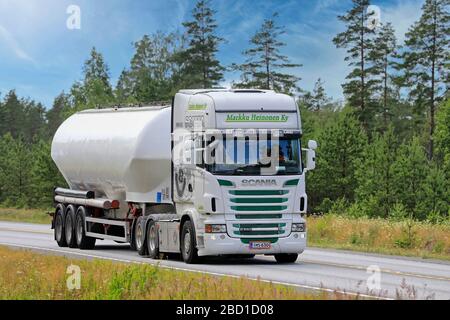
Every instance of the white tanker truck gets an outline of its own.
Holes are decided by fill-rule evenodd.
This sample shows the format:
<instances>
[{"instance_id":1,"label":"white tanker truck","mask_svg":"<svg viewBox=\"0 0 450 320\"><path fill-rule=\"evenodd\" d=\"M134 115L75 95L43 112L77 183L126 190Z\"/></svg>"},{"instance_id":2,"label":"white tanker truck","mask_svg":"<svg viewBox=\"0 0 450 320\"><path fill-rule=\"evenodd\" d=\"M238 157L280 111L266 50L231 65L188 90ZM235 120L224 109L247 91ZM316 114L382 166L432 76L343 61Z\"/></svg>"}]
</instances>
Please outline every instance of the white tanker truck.
<instances>
[{"instance_id":1,"label":"white tanker truck","mask_svg":"<svg viewBox=\"0 0 450 320\"><path fill-rule=\"evenodd\" d=\"M193 263L203 256L234 255L251 258L256 254L274 255L279 263L294 262L306 246L306 225L303 217L307 209L307 196L305 190L305 172L315 168L315 141L309 141L307 149L301 149L301 127L300 116L295 100L290 96L265 90L182 90L175 95L171 106L120 108L88 110L74 114L59 127L53 139L51 156L70 188L56 188L54 192L55 210L52 223L55 239L59 246L93 250L97 239L106 239L129 244L141 254L156 259L167 253L180 253L186 263Z\"/></svg>"}]
</instances>

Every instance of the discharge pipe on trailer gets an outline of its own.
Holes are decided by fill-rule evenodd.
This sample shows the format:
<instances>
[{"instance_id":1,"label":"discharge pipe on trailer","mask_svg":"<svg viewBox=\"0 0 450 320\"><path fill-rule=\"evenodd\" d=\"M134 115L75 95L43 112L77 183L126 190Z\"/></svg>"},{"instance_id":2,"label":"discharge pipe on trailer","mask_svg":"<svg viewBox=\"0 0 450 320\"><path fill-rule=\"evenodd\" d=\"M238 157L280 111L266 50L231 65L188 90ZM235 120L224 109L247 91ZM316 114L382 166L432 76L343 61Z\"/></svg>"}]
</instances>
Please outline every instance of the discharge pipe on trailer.
<instances>
[{"instance_id":1,"label":"discharge pipe on trailer","mask_svg":"<svg viewBox=\"0 0 450 320\"><path fill-rule=\"evenodd\" d=\"M57 195L68 197L78 198L87 199L91 199L95 198L95 194L94 191L89 191L73 190L62 188L56 188L53 192Z\"/></svg>"},{"instance_id":2,"label":"discharge pipe on trailer","mask_svg":"<svg viewBox=\"0 0 450 320\"><path fill-rule=\"evenodd\" d=\"M56 195L55 197L55 201L59 203L73 204L86 206L91 207L99 208L107 210L112 209L118 209L121 203L117 200L101 199L87 199L71 197L64 196L60 195Z\"/></svg>"}]
</instances>

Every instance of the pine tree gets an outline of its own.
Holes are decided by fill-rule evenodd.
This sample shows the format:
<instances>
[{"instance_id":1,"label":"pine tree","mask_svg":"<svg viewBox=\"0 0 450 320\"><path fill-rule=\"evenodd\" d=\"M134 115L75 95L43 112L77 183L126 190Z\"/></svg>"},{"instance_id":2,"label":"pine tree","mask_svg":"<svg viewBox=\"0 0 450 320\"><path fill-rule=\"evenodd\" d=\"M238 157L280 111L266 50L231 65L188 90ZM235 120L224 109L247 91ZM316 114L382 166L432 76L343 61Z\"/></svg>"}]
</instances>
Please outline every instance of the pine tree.
<instances>
[{"instance_id":1,"label":"pine tree","mask_svg":"<svg viewBox=\"0 0 450 320\"><path fill-rule=\"evenodd\" d=\"M250 88L271 89L282 92L291 93L298 90L297 82L301 79L294 75L282 72L283 70L302 66L298 64L291 63L287 56L281 54L280 49L287 44L279 40L279 37L285 33L284 27L277 25L276 20L278 15L276 12L271 19L266 19L260 28L250 40L251 48L242 53L246 58L246 62L240 65L233 64L232 68L241 72L241 82L233 86L240 88Z\"/></svg>"},{"instance_id":2,"label":"pine tree","mask_svg":"<svg viewBox=\"0 0 450 320\"><path fill-rule=\"evenodd\" d=\"M316 170L311 173L308 182L310 189L311 201L313 207L318 205L321 199L325 199L336 200L340 198L344 198L349 201L353 201L357 182L355 173L367 141L366 135L360 127L359 122L351 111L347 109L339 114L337 121L333 122L319 134L318 140L319 146L317 150L317 163Z\"/></svg>"},{"instance_id":3,"label":"pine tree","mask_svg":"<svg viewBox=\"0 0 450 320\"><path fill-rule=\"evenodd\" d=\"M7 185L7 181L9 169L7 166L7 153L9 149L11 146L8 142L12 140L12 138L10 134L5 135L1 136L0 137L0 204L4 203L6 199Z\"/></svg>"},{"instance_id":4,"label":"pine tree","mask_svg":"<svg viewBox=\"0 0 450 320\"><path fill-rule=\"evenodd\" d=\"M199 0L192 12L193 21L183 22L183 25L186 29L186 36L188 44L186 49L178 53L174 59L178 64L183 65L181 73L182 86L190 88L210 88L218 85L223 78L224 67L220 63L216 56L219 45L225 40L216 34L217 25L214 16L216 11L212 9L209 0Z\"/></svg>"},{"instance_id":5,"label":"pine tree","mask_svg":"<svg viewBox=\"0 0 450 320\"><path fill-rule=\"evenodd\" d=\"M436 130L435 134L436 146L436 155L435 159L439 164L443 166L447 174L448 179L450 179L450 115L450 98L448 98L442 102L436 116Z\"/></svg>"},{"instance_id":6,"label":"pine tree","mask_svg":"<svg viewBox=\"0 0 450 320\"><path fill-rule=\"evenodd\" d=\"M63 92L57 96L54 100L52 108L46 112L47 126L47 131L49 136L52 138L58 128L62 123L65 119L66 113L69 112L70 104L68 95Z\"/></svg>"},{"instance_id":7,"label":"pine tree","mask_svg":"<svg viewBox=\"0 0 450 320\"><path fill-rule=\"evenodd\" d=\"M395 162L398 144L392 126L382 135L376 135L371 144L368 144L364 150L361 163L358 166L356 173L358 184L356 191L356 196L357 200L371 217L382 217L386 218L396 202L396 195L394 186L393 171L393 166Z\"/></svg>"},{"instance_id":8,"label":"pine tree","mask_svg":"<svg viewBox=\"0 0 450 320\"><path fill-rule=\"evenodd\" d=\"M10 132L13 137L18 137L23 131L23 125L22 123L25 118L25 113L24 108L15 91L11 89L5 97L0 109L0 136Z\"/></svg>"},{"instance_id":9,"label":"pine tree","mask_svg":"<svg viewBox=\"0 0 450 320\"><path fill-rule=\"evenodd\" d=\"M65 187L66 183L59 172L50 155L51 153L51 143L41 139L34 144L32 151L33 158L30 162L30 187L27 199L29 206L34 207L41 207L46 208L52 206L52 195L54 187Z\"/></svg>"},{"instance_id":10,"label":"pine tree","mask_svg":"<svg viewBox=\"0 0 450 320\"><path fill-rule=\"evenodd\" d=\"M22 134L27 142L31 143L34 138L43 136L46 134L45 125L45 115L46 111L44 107L41 103L37 103L34 101L25 100L27 101L21 101L24 109L24 117L21 124L22 128Z\"/></svg>"},{"instance_id":11,"label":"pine tree","mask_svg":"<svg viewBox=\"0 0 450 320\"><path fill-rule=\"evenodd\" d=\"M131 77L130 71L124 69L121 73L118 80L114 93L115 99L118 105L124 105L137 103L138 101L133 94L133 89L134 85L133 81Z\"/></svg>"},{"instance_id":12,"label":"pine tree","mask_svg":"<svg viewBox=\"0 0 450 320\"><path fill-rule=\"evenodd\" d=\"M177 63L174 60L174 56L181 50L182 42L182 36L172 33L167 35L160 32L150 35L144 35L142 39L138 41L134 44L135 52L130 64L130 70L124 70L120 76L116 89L116 98L119 103L130 103L134 102L145 103L156 101L169 100L174 89L176 80L175 78L179 71Z\"/></svg>"},{"instance_id":13,"label":"pine tree","mask_svg":"<svg viewBox=\"0 0 450 320\"><path fill-rule=\"evenodd\" d=\"M95 47L93 47L90 52L90 56L85 62L83 67L84 81L85 84L93 80L100 80L106 89L110 89L111 88L109 80L110 80L109 69L108 65L105 62L102 54L97 51Z\"/></svg>"},{"instance_id":14,"label":"pine tree","mask_svg":"<svg viewBox=\"0 0 450 320\"><path fill-rule=\"evenodd\" d=\"M331 107L331 99L327 95L323 86L324 84L320 77L315 84L312 92L308 91L304 91L304 93L299 98L300 103L307 109L311 111L317 112L327 107Z\"/></svg>"},{"instance_id":15,"label":"pine tree","mask_svg":"<svg viewBox=\"0 0 450 320\"><path fill-rule=\"evenodd\" d=\"M436 117L436 130L435 134L436 142L436 156L434 160L438 168L443 174L444 181L437 184L437 188L431 188L429 189L446 190L443 200L446 200L447 206L447 218L450 213L449 211L450 187L450 116L450 98L447 98L439 107ZM431 176L428 181L432 183L438 179ZM442 180L442 176L436 173L437 176ZM442 214L442 210L438 211Z\"/></svg>"},{"instance_id":16,"label":"pine tree","mask_svg":"<svg viewBox=\"0 0 450 320\"><path fill-rule=\"evenodd\" d=\"M136 51L131 61L131 69L128 74L132 85L132 92L137 101L145 103L155 100L154 96L156 79L154 79L152 69L152 63L154 58L153 45L149 35L144 35L144 37L139 41L135 43L135 49Z\"/></svg>"},{"instance_id":17,"label":"pine tree","mask_svg":"<svg viewBox=\"0 0 450 320\"><path fill-rule=\"evenodd\" d=\"M29 146L25 142L23 137L21 136L15 139L9 133L3 136L1 146L2 155L0 159L0 175L1 193L0 197L3 203L10 206L22 206L26 205L30 182L30 171L31 155Z\"/></svg>"},{"instance_id":18,"label":"pine tree","mask_svg":"<svg viewBox=\"0 0 450 320\"><path fill-rule=\"evenodd\" d=\"M84 80L81 82L76 82L72 87L70 91L70 98L73 108L70 112L91 108L98 108L112 104L114 101L111 84L110 85L109 67L104 61L103 55L98 52L94 47L90 53L90 57L85 61L82 71L83 69Z\"/></svg>"},{"instance_id":19,"label":"pine tree","mask_svg":"<svg viewBox=\"0 0 450 320\"><path fill-rule=\"evenodd\" d=\"M393 59L395 55L396 45L396 39L393 28L391 23L387 23L382 25L377 31L376 35L368 55L368 60L371 64L371 67L366 70L373 77L372 81L377 95L378 104L381 105L381 113L383 116L383 127L385 131L391 121L392 113L391 107L394 103L393 95L391 70L394 63Z\"/></svg>"},{"instance_id":20,"label":"pine tree","mask_svg":"<svg viewBox=\"0 0 450 320\"><path fill-rule=\"evenodd\" d=\"M450 186L449 179L446 175L445 171L441 168L436 165L437 164L432 164L427 174L424 179L423 188L424 195L423 200L418 206L418 211L424 215L426 214L427 216L432 213L443 217L448 216L450 208L449 204L450 194Z\"/></svg>"},{"instance_id":21,"label":"pine tree","mask_svg":"<svg viewBox=\"0 0 450 320\"><path fill-rule=\"evenodd\" d=\"M395 188L395 192L397 201L402 203L409 212L411 212L413 218L420 219L425 219L428 212L424 211L422 204L425 198L424 184L424 180L429 173L429 164L427 160L425 150L421 145L419 140L416 136L410 143L401 145L393 167L393 179Z\"/></svg>"},{"instance_id":22,"label":"pine tree","mask_svg":"<svg viewBox=\"0 0 450 320\"><path fill-rule=\"evenodd\" d=\"M347 28L344 32L338 34L333 40L337 48L346 48L348 54L345 59L353 69L346 78L349 81L343 85L344 93L347 96L349 104L358 111L358 116L367 133L369 130L369 123L373 116L373 110L370 101L373 91L373 83L369 81L368 66L368 56L372 45L372 41L374 30L368 26L368 17L367 8L370 4L369 0L353 0L353 7L345 15L337 17L340 21L344 22Z\"/></svg>"},{"instance_id":23,"label":"pine tree","mask_svg":"<svg viewBox=\"0 0 450 320\"><path fill-rule=\"evenodd\" d=\"M403 53L401 54L402 62L399 67L404 73L402 78L404 87L410 88L410 96L414 103L421 113L427 110L429 122L428 145L427 151L428 158L432 160L434 153L434 145L433 141L435 128L435 117L436 105L442 97L442 94L449 83L450 47L450 27L449 0L426 0L422 8L422 14L420 18L409 30L406 34L405 47Z\"/></svg>"}]
</instances>

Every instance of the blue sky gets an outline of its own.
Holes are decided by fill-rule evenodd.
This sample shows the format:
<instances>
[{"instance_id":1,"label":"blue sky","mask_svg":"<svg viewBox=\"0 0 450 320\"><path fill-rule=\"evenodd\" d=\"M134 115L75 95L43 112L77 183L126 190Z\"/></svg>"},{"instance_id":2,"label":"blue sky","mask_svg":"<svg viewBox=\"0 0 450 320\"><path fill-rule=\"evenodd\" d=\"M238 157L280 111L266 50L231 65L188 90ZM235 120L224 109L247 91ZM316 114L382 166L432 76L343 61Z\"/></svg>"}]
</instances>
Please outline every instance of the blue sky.
<instances>
[{"instance_id":1,"label":"blue sky","mask_svg":"<svg viewBox=\"0 0 450 320\"><path fill-rule=\"evenodd\" d=\"M182 32L181 22L190 19L190 13L196 1L190 0L0 0L0 91L3 95L14 87L20 96L28 97L44 103L46 107L50 107L55 96L63 90L67 92L74 81L81 79L81 67L92 46L96 46L99 51L103 53L111 71L111 79L114 85L122 69L128 66L133 53L132 42L139 40L142 36L160 30L167 32L178 30ZM270 17L274 11L280 12L278 22L287 28L283 39L287 44L282 51L296 63L304 65L292 71L302 78L300 86L311 91L317 78L321 77L329 95L336 99L343 99L341 85L348 71L344 58L344 50L336 49L330 40L344 28L337 19L337 15L342 14L351 7L351 0L212 0L219 26L218 33L228 41L221 46L219 57L224 65L242 61L241 52L247 47L249 39L265 18ZM409 26L419 18L423 0L373 0L372 4L380 6L381 20L393 22L400 42ZM81 10L81 30L69 30L65 24L69 16L66 12L69 5L78 5ZM238 78L238 74L227 73L223 85L227 86L233 80Z\"/></svg>"}]
</instances>

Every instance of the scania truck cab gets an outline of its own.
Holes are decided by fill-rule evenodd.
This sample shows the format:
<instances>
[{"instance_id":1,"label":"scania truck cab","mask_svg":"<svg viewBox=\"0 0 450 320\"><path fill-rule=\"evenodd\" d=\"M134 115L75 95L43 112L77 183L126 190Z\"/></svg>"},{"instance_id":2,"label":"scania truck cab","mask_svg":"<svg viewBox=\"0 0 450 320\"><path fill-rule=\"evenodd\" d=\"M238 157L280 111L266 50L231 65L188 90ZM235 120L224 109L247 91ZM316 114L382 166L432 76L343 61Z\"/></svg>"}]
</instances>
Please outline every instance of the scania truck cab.
<instances>
[{"instance_id":1,"label":"scania truck cab","mask_svg":"<svg viewBox=\"0 0 450 320\"><path fill-rule=\"evenodd\" d=\"M171 106L103 109L83 111L72 116L57 131L52 146L52 156L69 185L68 189L56 188L54 196L56 208L52 224L58 244L89 249L94 247L96 238L127 242L142 255L158 258L167 253L180 253L186 263L193 263L203 256L236 256L251 257L257 254L273 255L279 263L294 262L306 246L306 222L304 218L307 208L305 173L315 168L315 141L309 141L308 148L302 148L300 114L295 100L291 96L268 90L247 90L204 89L200 90L181 90L175 96Z\"/></svg>"}]
</instances>

